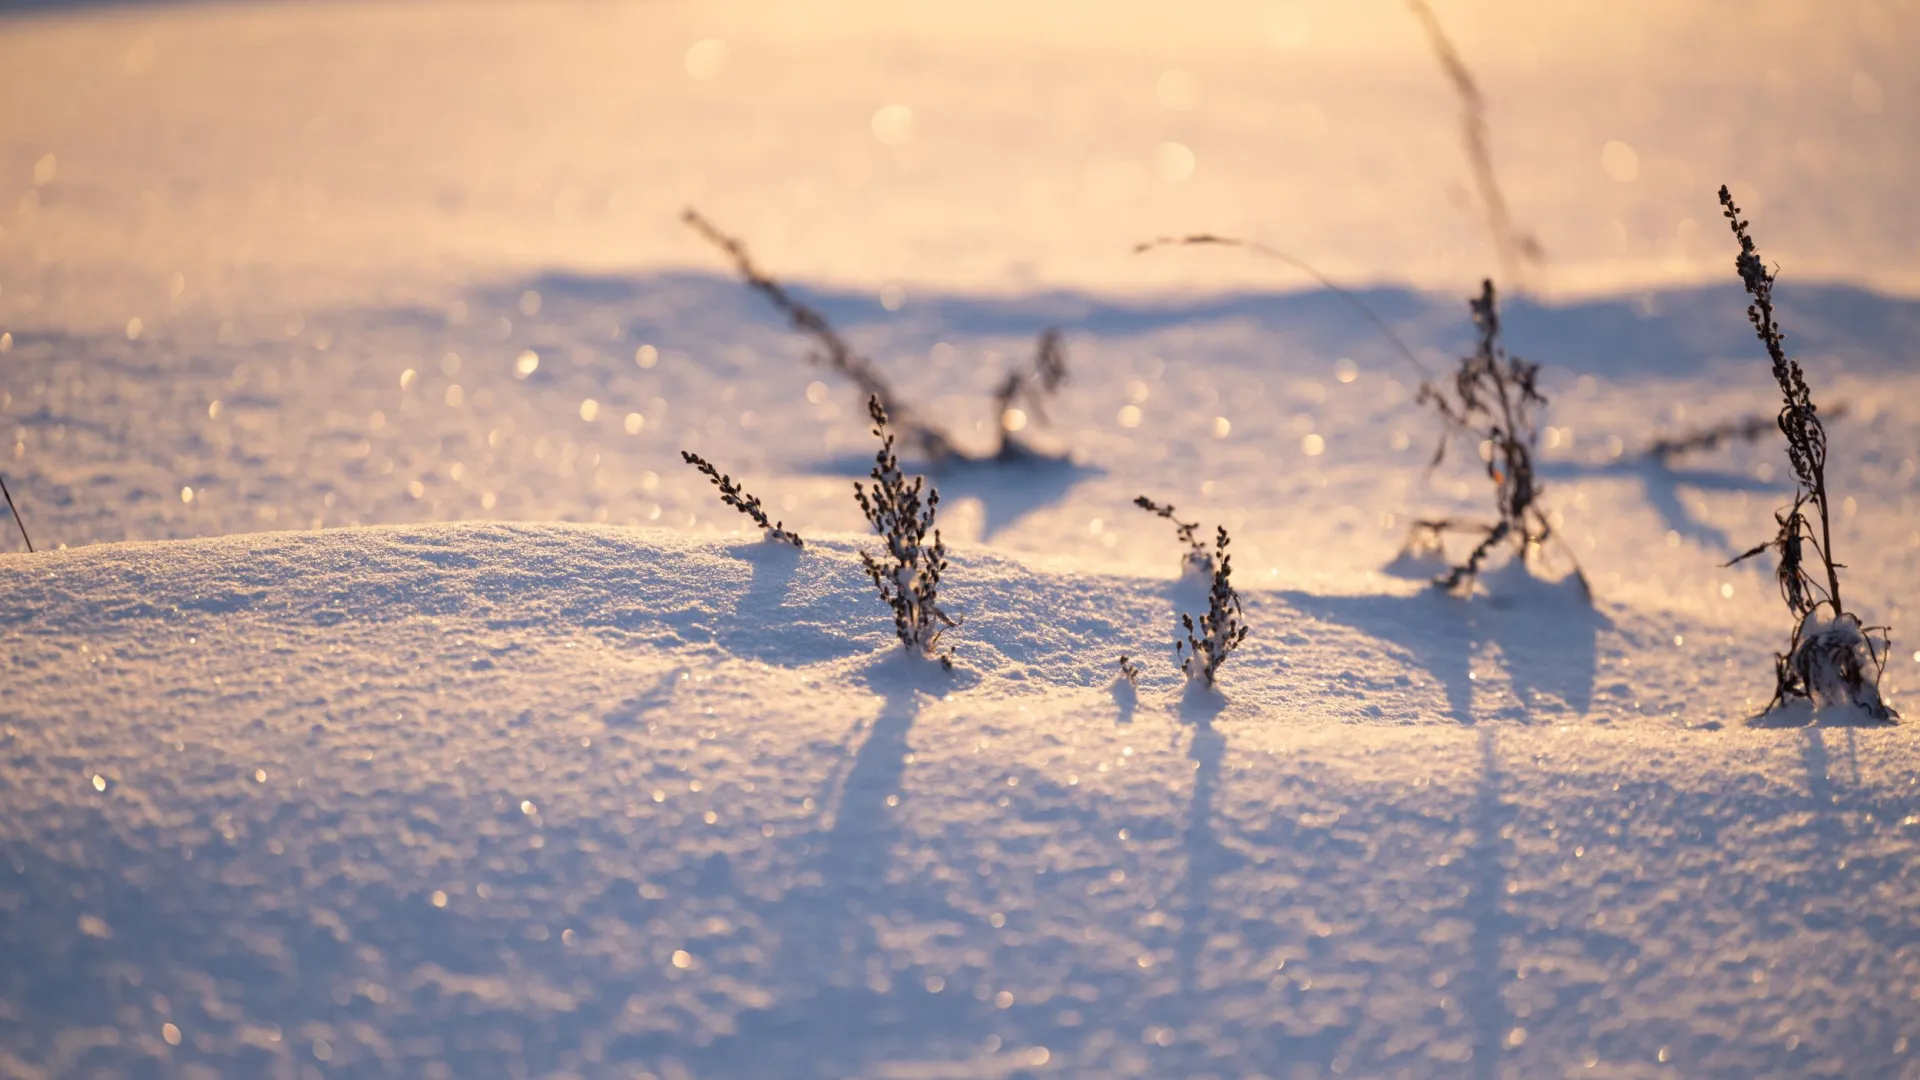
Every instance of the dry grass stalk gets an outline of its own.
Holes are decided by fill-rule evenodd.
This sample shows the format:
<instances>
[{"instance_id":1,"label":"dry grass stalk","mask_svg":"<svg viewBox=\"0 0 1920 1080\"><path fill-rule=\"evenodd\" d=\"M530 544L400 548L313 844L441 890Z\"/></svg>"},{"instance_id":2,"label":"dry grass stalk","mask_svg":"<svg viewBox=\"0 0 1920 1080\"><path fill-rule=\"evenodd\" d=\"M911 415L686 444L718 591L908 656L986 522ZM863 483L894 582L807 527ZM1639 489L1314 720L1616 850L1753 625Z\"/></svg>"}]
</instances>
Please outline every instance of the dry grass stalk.
<instances>
[{"instance_id":1,"label":"dry grass stalk","mask_svg":"<svg viewBox=\"0 0 1920 1080\"><path fill-rule=\"evenodd\" d=\"M943 630L959 624L938 605L938 586L947 567L946 551L935 523L939 495L931 488L922 502L923 477L906 480L893 449L895 438L889 427L887 414L877 396L868 400L874 435L882 441L871 472L872 490L855 481L856 502L886 545L884 558L877 559L863 548L860 559L881 598L893 611L897 637L911 653L938 658L945 668L952 668L951 655L935 653Z\"/></svg>"},{"instance_id":2,"label":"dry grass stalk","mask_svg":"<svg viewBox=\"0 0 1920 1080\"><path fill-rule=\"evenodd\" d=\"M1408 0L1408 7L1421 24L1437 61L1460 100L1463 143L1479 198L1487 216L1487 224L1503 280L1512 283L1524 283L1524 268L1542 261L1544 253L1536 237L1515 226L1492 162L1491 143L1484 94L1427 0Z\"/></svg>"},{"instance_id":3,"label":"dry grass stalk","mask_svg":"<svg viewBox=\"0 0 1920 1080\"><path fill-rule=\"evenodd\" d=\"M1047 328L1038 338L1031 372L1010 371L994 394L997 444L992 453L977 458L961 449L942 429L921 418L903 402L869 359L856 352L820 311L799 300L755 263L743 242L721 230L696 210L688 207L682 214L683 221L728 256L740 278L784 315L792 327L813 339L819 350L809 354L809 363L823 364L849 379L868 397L878 399L907 444L916 448L934 467L954 461L1015 462L1042 458L1015 436L1014 404L1024 404L1037 421L1048 423L1044 405L1067 379L1064 345L1058 328Z\"/></svg>"},{"instance_id":4,"label":"dry grass stalk","mask_svg":"<svg viewBox=\"0 0 1920 1080\"><path fill-rule=\"evenodd\" d=\"M1776 422L1785 439L1797 487L1791 504L1774 515L1778 528L1774 538L1740 555L1730 565L1772 550L1777 558L1776 579L1795 622L1786 653L1776 655L1776 688L1768 710L1798 698L1820 705L1853 704L1875 719L1895 721L1899 714L1881 700L1878 686L1891 645L1889 627L1864 625L1842 602L1839 569L1831 540L1829 492L1824 470L1829 450L1824 427L1799 364L1786 356L1772 298L1775 276L1765 265L1727 187L1718 192L1723 211L1740 246L1735 267L1750 298L1747 315L1771 362L1771 371L1784 396ZM1817 559L1818 577L1808 568Z\"/></svg>"},{"instance_id":5,"label":"dry grass stalk","mask_svg":"<svg viewBox=\"0 0 1920 1080\"><path fill-rule=\"evenodd\" d=\"M1135 244L1133 252L1139 254L1165 247L1196 246L1220 246L1240 248L1262 256L1280 261L1310 276L1322 287L1338 296L1378 330L1407 362L1424 377L1430 377L1432 373L1377 313L1355 294L1340 285L1311 264L1285 251L1260 242L1206 233L1161 237Z\"/></svg>"},{"instance_id":6,"label":"dry grass stalk","mask_svg":"<svg viewBox=\"0 0 1920 1080\"><path fill-rule=\"evenodd\" d=\"M1658 437L1648 446L1643 457L1666 463L1687 453L1712 451L1723 444L1757 442L1768 433L1777 429L1777 418L1769 415L1754 414L1701 428ZM1841 402L1825 408L1824 415L1827 420L1842 418L1847 410L1845 403Z\"/></svg>"},{"instance_id":7,"label":"dry grass stalk","mask_svg":"<svg viewBox=\"0 0 1920 1080\"><path fill-rule=\"evenodd\" d=\"M1171 504L1161 505L1143 495L1136 498L1134 504L1144 510L1168 521L1174 525L1178 537L1189 549L1183 560L1183 572L1205 575L1213 574L1215 568L1213 556L1204 543L1198 540L1199 522L1187 523L1175 517L1175 509Z\"/></svg>"},{"instance_id":8,"label":"dry grass stalk","mask_svg":"<svg viewBox=\"0 0 1920 1080\"><path fill-rule=\"evenodd\" d=\"M0 495L4 495L6 503L20 531L29 553L34 553L34 548L23 521L4 481L4 477L0 475Z\"/></svg>"},{"instance_id":9,"label":"dry grass stalk","mask_svg":"<svg viewBox=\"0 0 1920 1080\"><path fill-rule=\"evenodd\" d=\"M1494 286L1486 279L1479 297L1470 300L1473 323L1479 335L1475 352L1461 359L1449 388L1429 381L1421 386L1416 402L1433 406L1446 424L1429 467L1438 467L1455 436L1476 439L1483 446L1487 475L1494 482L1497 519L1491 526L1445 519L1417 521L1407 544L1410 552L1437 550L1442 533L1471 532L1482 536L1467 558L1436 579L1436 584L1448 590L1470 589L1488 556L1504 542L1512 541L1516 557L1525 560L1556 535L1549 518L1541 506L1533 458L1538 435L1538 414L1548 403L1536 384L1540 366L1509 354L1500 341L1501 325ZM1576 565L1574 572L1584 591L1587 587L1585 575Z\"/></svg>"},{"instance_id":10,"label":"dry grass stalk","mask_svg":"<svg viewBox=\"0 0 1920 1080\"><path fill-rule=\"evenodd\" d=\"M791 295L782 285L759 268L741 241L727 234L693 208L683 211L682 220L728 256L742 280L788 318L792 328L810 337L819 348L808 357L810 363L823 364L850 380L867 396L879 401L908 442L921 450L930 461L937 463L961 456L946 433L916 417L867 358L855 351L820 312Z\"/></svg>"},{"instance_id":11,"label":"dry grass stalk","mask_svg":"<svg viewBox=\"0 0 1920 1080\"><path fill-rule=\"evenodd\" d=\"M710 463L698 455L682 450L683 459L708 478L719 490L722 502L735 508L752 519L763 529L767 540L792 544L796 548L804 546L802 538L796 533L785 530L782 522L770 521L758 498L747 493L727 475L721 473Z\"/></svg>"}]
</instances>

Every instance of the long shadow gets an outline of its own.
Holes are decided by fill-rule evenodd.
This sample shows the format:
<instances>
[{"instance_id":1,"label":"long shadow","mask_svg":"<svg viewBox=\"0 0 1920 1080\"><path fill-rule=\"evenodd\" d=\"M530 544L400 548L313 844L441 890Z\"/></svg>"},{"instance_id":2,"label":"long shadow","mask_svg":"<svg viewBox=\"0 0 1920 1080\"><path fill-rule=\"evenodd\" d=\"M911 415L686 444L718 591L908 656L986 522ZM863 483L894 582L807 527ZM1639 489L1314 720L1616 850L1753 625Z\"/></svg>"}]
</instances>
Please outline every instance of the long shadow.
<instances>
[{"instance_id":1,"label":"long shadow","mask_svg":"<svg viewBox=\"0 0 1920 1080\"><path fill-rule=\"evenodd\" d=\"M1508 974L1502 955L1502 940L1513 921L1504 909L1505 885L1512 844L1502 834L1513 813L1502 801L1496 734L1491 727L1479 730L1483 774L1472 814L1475 838L1467 857L1468 893L1465 905L1471 921L1471 966L1462 997L1472 1026L1474 1074L1487 1080L1499 1077L1499 1057L1511 1022L1502 993Z\"/></svg>"},{"instance_id":2,"label":"long shadow","mask_svg":"<svg viewBox=\"0 0 1920 1080\"><path fill-rule=\"evenodd\" d=\"M1732 554L1741 549L1719 528L1699 518L1683 499L1683 491L1767 493L1784 491L1780 486L1727 470L1676 468L1666 462L1650 458L1632 458L1599 464L1559 461L1543 463L1538 470L1544 478L1560 480L1600 479L1629 479L1637 482L1647 503L1658 513L1667 528L1690 540Z\"/></svg>"},{"instance_id":3,"label":"long shadow","mask_svg":"<svg viewBox=\"0 0 1920 1080\"><path fill-rule=\"evenodd\" d=\"M1194 779L1183 842L1186 858L1186 868L1181 890L1181 929L1177 944L1179 987L1188 1000L1198 1002L1198 970L1212 926L1210 902L1214 894L1214 879L1234 868L1239 858L1218 840L1212 822L1214 801L1221 774L1226 739L1204 718L1194 726L1187 754L1194 767Z\"/></svg>"},{"instance_id":4,"label":"long shadow","mask_svg":"<svg viewBox=\"0 0 1920 1080\"><path fill-rule=\"evenodd\" d=\"M866 673L866 684L882 697L882 704L840 785L828 826L811 840L812 856L795 876L795 890L761 905L761 915L779 936L779 954L768 961L776 970L806 973L811 990L739 1016L734 1034L703 1048L669 1037L634 1040L619 1047L624 1061L663 1060L668 1053L700 1075L837 1077L856 1074L875 1059L896 1055L961 1060L977 1052L977 1041L963 1038L990 1019L991 1007L962 992L935 994L900 985L914 973L892 971L879 927L901 910L916 924L970 921L970 917L951 908L934 884L894 881L894 852L901 841L900 808L910 796L904 782L912 728L919 712L925 676L904 666L896 655L878 663Z\"/></svg>"},{"instance_id":5,"label":"long shadow","mask_svg":"<svg viewBox=\"0 0 1920 1080\"><path fill-rule=\"evenodd\" d=\"M979 503L982 516L982 541L987 543L1031 514L1064 501L1078 485L1106 474L1105 467L1064 457L1031 457L1012 460L955 461L933 464L903 455L903 468L924 472L947 506L965 498ZM871 453L835 455L816 462L810 471L815 475L864 480L874 464Z\"/></svg>"},{"instance_id":6,"label":"long shadow","mask_svg":"<svg viewBox=\"0 0 1920 1080\"><path fill-rule=\"evenodd\" d=\"M786 604L802 564L812 561L811 574L821 573L817 557L784 543L757 541L736 546L729 552L747 563L752 573L748 587L735 604L733 618L718 620L713 632L716 641L733 654L788 668L858 655L865 647L844 632L844 611L816 610Z\"/></svg>"},{"instance_id":7,"label":"long shadow","mask_svg":"<svg viewBox=\"0 0 1920 1080\"><path fill-rule=\"evenodd\" d=\"M940 292L914 296L903 311L887 311L872 292L788 282L789 290L820 310L842 330L883 324L930 343L950 334L1027 338L1049 323L1067 331L1119 336L1149 334L1204 322L1243 321L1312 346L1385 356L1392 351L1338 294L1316 289L1245 291L1163 300L1132 300L1057 290L1004 298ZM1736 285L1718 285L1552 304L1515 296L1507 305L1504 326L1518 353L1551 356L1557 366L1572 370L1623 375L1672 374L1728 357L1747 357L1752 334L1744 319L1745 299ZM687 330L688 300L737 324L742 317L771 326L780 320L725 274L671 272L640 278L551 271L471 289L469 297L505 310L526 290L572 302L640 309L627 322L646 341ZM1897 366L1899 353L1883 344L1920 338L1920 300L1891 296L1858 286L1807 284L1796 288L1794 319L1802 352L1841 354L1851 371ZM1438 336L1447 347L1465 341L1470 329L1459 319L1457 298L1391 286L1353 291L1413 345ZM682 303L646 303L660 294L676 294Z\"/></svg>"},{"instance_id":8,"label":"long shadow","mask_svg":"<svg viewBox=\"0 0 1920 1080\"><path fill-rule=\"evenodd\" d=\"M1518 596L1492 595L1462 599L1429 587L1407 596L1377 594L1328 597L1294 591L1279 594L1287 603L1312 618L1354 627L1400 650L1441 681L1449 717L1462 724L1476 723L1474 660L1486 645L1497 646L1522 711L1515 719L1524 719L1547 698L1557 699L1566 709L1583 714L1590 708L1597 667L1598 634L1612 625L1606 615L1574 597L1568 585L1536 582L1514 573L1501 584L1517 583Z\"/></svg>"},{"instance_id":9,"label":"long shadow","mask_svg":"<svg viewBox=\"0 0 1920 1080\"><path fill-rule=\"evenodd\" d=\"M689 673L685 666L676 666L657 678L647 690L626 699L603 717L603 722L612 727L638 727L644 725L649 714L666 709L673 701L680 682Z\"/></svg>"}]
</instances>

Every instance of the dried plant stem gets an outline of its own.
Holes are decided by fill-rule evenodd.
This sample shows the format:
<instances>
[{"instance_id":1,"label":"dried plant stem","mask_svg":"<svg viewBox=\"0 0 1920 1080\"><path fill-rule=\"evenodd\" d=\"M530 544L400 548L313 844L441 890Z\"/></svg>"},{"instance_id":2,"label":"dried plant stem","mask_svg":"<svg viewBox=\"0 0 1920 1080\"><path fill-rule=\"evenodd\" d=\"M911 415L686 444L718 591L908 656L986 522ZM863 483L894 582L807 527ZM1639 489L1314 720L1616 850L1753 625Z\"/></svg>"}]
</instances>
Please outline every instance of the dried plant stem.
<instances>
[{"instance_id":1,"label":"dried plant stem","mask_svg":"<svg viewBox=\"0 0 1920 1080\"><path fill-rule=\"evenodd\" d=\"M1246 637L1250 628L1245 624L1240 597L1231 584L1231 557L1227 550L1230 540L1226 527L1219 526L1217 532L1209 594L1208 611L1196 622L1191 615L1183 612L1180 619L1187 636L1185 642L1176 642L1176 660L1191 684L1196 682L1210 689L1216 685L1218 668Z\"/></svg>"},{"instance_id":2,"label":"dried plant stem","mask_svg":"<svg viewBox=\"0 0 1920 1080\"><path fill-rule=\"evenodd\" d=\"M1477 436L1489 449L1485 468L1495 487L1497 520L1492 526L1469 526L1449 520L1416 521L1407 549L1429 542L1437 546L1441 534L1452 531L1473 531L1485 534L1466 560L1435 581L1446 590L1471 586L1487 556L1506 539L1517 541L1521 559L1557 535L1548 515L1541 509L1533 457L1538 431L1537 412L1549 403L1537 386L1539 365L1509 354L1500 341L1501 324L1494 285L1487 279L1479 296L1469 301L1478 340L1475 352L1462 358L1448 386L1426 381L1420 387L1416 402L1434 406L1445 426L1429 468L1439 466L1452 439L1459 435ZM1590 588L1575 559L1574 575L1590 598Z\"/></svg>"},{"instance_id":3,"label":"dried plant stem","mask_svg":"<svg viewBox=\"0 0 1920 1080\"><path fill-rule=\"evenodd\" d=\"M1643 456L1660 461L1667 461L1684 454L1696 451L1710 451L1719 447L1722 443L1741 442L1751 443L1759 441L1766 433L1777 429L1777 418L1771 415L1754 414L1702 428L1659 437L1649 444ZM1838 402L1824 408L1825 419L1837 419L1846 415L1846 402Z\"/></svg>"},{"instance_id":4,"label":"dried plant stem","mask_svg":"<svg viewBox=\"0 0 1920 1080\"><path fill-rule=\"evenodd\" d=\"M709 478L719 491L723 503L733 507L749 517L761 528L766 539L790 544L797 548L805 546L802 538L796 533L784 529L784 523L771 520L757 497L748 493L728 475L722 473L707 460L692 452L682 450L682 456L684 461Z\"/></svg>"},{"instance_id":5,"label":"dried plant stem","mask_svg":"<svg viewBox=\"0 0 1920 1080\"><path fill-rule=\"evenodd\" d=\"M1824 428L1799 364L1787 357L1772 300L1775 276L1758 255L1756 245L1727 187L1720 187L1719 199L1740 248L1735 267L1749 296L1748 317L1771 362L1771 370L1784 398L1776 423L1786 439L1788 458L1798 483L1791 505L1775 515L1778 530L1774 538L1743 553L1735 563L1772 549L1777 556L1776 578L1795 622L1787 652L1776 657L1776 690L1769 709L1793 698L1807 698L1818 704L1847 702L1880 720L1895 720L1899 715L1879 697L1878 685L1891 644L1887 627L1867 627L1844 607L1830 527L1830 497L1824 470L1828 449ZM1811 547L1824 572L1824 587L1807 572L1805 548ZM1802 509L1810 504L1817 516L1817 534ZM1819 612L1828 608L1831 617L1822 623ZM1880 633L1881 647L1876 648L1873 634Z\"/></svg>"},{"instance_id":6,"label":"dried plant stem","mask_svg":"<svg viewBox=\"0 0 1920 1080\"><path fill-rule=\"evenodd\" d=\"M1037 339L1031 372L1010 371L994 393L994 424L1000 440L992 458L1001 461L1010 461L1037 456L1020 441L1011 423L1015 402L1024 403L1040 423L1049 423L1045 405L1068 379L1064 348L1059 329L1049 326Z\"/></svg>"},{"instance_id":7,"label":"dried plant stem","mask_svg":"<svg viewBox=\"0 0 1920 1080\"><path fill-rule=\"evenodd\" d=\"M1183 561L1185 570L1202 574L1213 574L1215 567L1213 555L1198 537L1200 526L1199 522L1190 523L1182 521L1175 516L1175 509L1171 504L1161 505L1143 495L1134 499L1134 505L1173 524L1180 541L1188 546L1188 552Z\"/></svg>"},{"instance_id":8,"label":"dried plant stem","mask_svg":"<svg viewBox=\"0 0 1920 1080\"><path fill-rule=\"evenodd\" d=\"M864 395L878 400L906 439L917 446L935 463L962 456L945 433L913 415L870 361L856 352L818 310L793 297L782 285L759 268L741 241L726 233L692 207L683 212L681 220L728 256L742 280L790 320L791 327L811 337L821 350L808 357L812 362L823 363L853 382Z\"/></svg>"},{"instance_id":9,"label":"dried plant stem","mask_svg":"<svg viewBox=\"0 0 1920 1080\"><path fill-rule=\"evenodd\" d=\"M1356 295L1340 285L1309 263L1282 250L1260 242L1213 234L1202 233L1182 236L1160 237L1136 244L1133 250L1137 254L1168 246L1201 246L1208 245L1236 247L1283 262L1307 274L1324 288L1338 296L1378 330L1394 347L1406 361L1424 377L1431 377L1432 373L1377 313Z\"/></svg>"},{"instance_id":10,"label":"dried plant stem","mask_svg":"<svg viewBox=\"0 0 1920 1080\"><path fill-rule=\"evenodd\" d=\"M1541 259L1540 243L1529 233L1516 228L1492 163L1490 131L1487 123L1485 99L1478 84L1427 0L1407 0L1409 9L1420 22L1438 63L1460 100L1463 142L1479 197L1487 216L1487 224L1503 279L1511 283L1522 283L1524 263Z\"/></svg>"},{"instance_id":11,"label":"dried plant stem","mask_svg":"<svg viewBox=\"0 0 1920 1080\"><path fill-rule=\"evenodd\" d=\"M854 486L857 505L886 545L879 559L863 548L860 559L880 597L893 611L897 637L910 652L938 659L944 668L952 669L951 653L935 653L944 629L957 626L960 620L945 613L938 601L938 589L947 565L946 550L936 525L938 491L930 488L922 501L923 477L907 482L893 449L894 439L884 407L876 396L868 398L874 436L882 441L870 473L871 489L856 480Z\"/></svg>"},{"instance_id":12,"label":"dried plant stem","mask_svg":"<svg viewBox=\"0 0 1920 1080\"><path fill-rule=\"evenodd\" d=\"M33 553L35 549L22 519L8 489L5 484L4 477L0 475L0 495L4 495L8 508L21 532L29 553Z\"/></svg>"}]
</instances>

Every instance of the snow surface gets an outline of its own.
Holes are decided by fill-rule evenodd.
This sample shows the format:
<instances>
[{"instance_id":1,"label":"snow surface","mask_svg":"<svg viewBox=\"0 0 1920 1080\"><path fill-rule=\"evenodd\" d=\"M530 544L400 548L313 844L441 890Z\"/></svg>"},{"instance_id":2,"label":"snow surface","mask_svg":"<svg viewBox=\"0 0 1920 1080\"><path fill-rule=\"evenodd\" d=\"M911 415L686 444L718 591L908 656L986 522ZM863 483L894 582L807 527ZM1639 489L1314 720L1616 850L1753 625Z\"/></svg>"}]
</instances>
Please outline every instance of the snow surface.
<instances>
[{"instance_id":1,"label":"snow surface","mask_svg":"<svg viewBox=\"0 0 1920 1080\"><path fill-rule=\"evenodd\" d=\"M1751 51L1709 49L1723 28L1674 4L1442 9L1488 86L1502 177L1550 256L1533 295L1507 301L1509 345L1545 366L1544 498L1598 599L1502 568L1471 601L1434 594L1400 546L1414 517L1480 514L1490 500L1471 445L1426 474L1437 426L1411 404L1421 374L1338 300L1231 251L1124 252L1147 233L1219 227L1282 242L1350 280L1432 369L1468 343L1465 299L1486 259L1472 206L1453 207L1454 107L1398 5L1223 5L1213 21L1062 6L1043 17L857 4L756 6L64 5L0 18L0 208L0 464L43 551L0 558L0 1075L817 1076L1920 1076L1920 772L1913 731L1794 711L1751 724L1790 626L1764 561L1722 564L1771 534L1787 464L1773 441L1652 463L1637 453L1657 435L1776 407L1710 201L1713 179L1736 180L1767 256L1783 261L1780 314L1829 422L1848 601L1895 633L1885 690L1898 708L1920 665L1906 604L1920 581L1920 318L1911 214L1912 7L1750 11ZM1048 324L1063 328L1073 382L1022 434L1065 461L937 470L956 673L904 660L857 558L863 524L850 492L874 452L861 402L673 220L695 200L838 323L916 407L976 450L992 444L988 394ZM1205 604L1170 525L1130 505L1142 493L1228 529L1251 635L1221 670L1221 696L1186 696L1171 653L1179 613ZM742 480L808 547L765 545L678 455L687 448ZM915 109L909 144L877 141L870 118L889 101ZM731 42L718 79L689 78L686 51L709 36ZM1155 145L1191 144L1192 179L1156 179ZM1638 180L1598 171L1603 142L1640 146ZM1177 66L1204 89L1196 109L1170 109L1162 75ZM1792 71L1748 72L1751 56L1792 47Z\"/></svg>"},{"instance_id":2,"label":"snow surface","mask_svg":"<svg viewBox=\"0 0 1920 1080\"><path fill-rule=\"evenodd\" d=\"M1462 671L1431 672L1352 623L1412 623L1408 638L1521 640L1573 622L1401 590L1346 602L1254 592L1247 613L1258 632L1222 672L1229 696L1215 716L1180 697L1165 651L1172 615L1167 583L1042 569L979 549L958 554L951 573L961 673L903 660L846 538L814 539L807 550L597 525L395 526L94 548L6 561L8 680L0 965L7 1064L27 1076L204 1064L237 1076L319 1063L355 1075L1321 1075L1560 1075L1602 1061L1607 1075L1704 1075L1895 1075L1910 1069L1920 980L1913 850L1920 831L1911 728L1685 731L1595 706L1586 720L1461 724L1453 709L1489 688ZM1137 701L1106 686L1122 648L1149 667ZM1722 699L1756 670L1708 685Z\"/></svg>"}]
</instances>

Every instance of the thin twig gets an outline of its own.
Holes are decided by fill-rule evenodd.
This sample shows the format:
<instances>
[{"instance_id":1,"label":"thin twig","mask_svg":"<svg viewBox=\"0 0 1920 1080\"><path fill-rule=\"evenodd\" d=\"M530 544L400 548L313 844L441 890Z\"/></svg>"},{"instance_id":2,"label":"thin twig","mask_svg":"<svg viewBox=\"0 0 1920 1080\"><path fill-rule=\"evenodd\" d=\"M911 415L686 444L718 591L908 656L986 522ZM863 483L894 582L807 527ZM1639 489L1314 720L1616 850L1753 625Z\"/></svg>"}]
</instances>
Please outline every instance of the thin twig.
<instances>
[{"instance_id":1,"label":"thin twig","mask_svg":"<svg viewBox=\"0 0 1920 1080\"><path fill-rule=\"evenodd\" d=\"M1423 364L1377 313L1356 295L1338 284L1310 263L1282 250L1260 242L1212 234L1201 233L1182 236L1167 236L1136 244L1133 250L1137 255L1160 247L1213 245L1237 247L1281 261L1307 274L1324 288L1336 294L1373 325L1424 378L1432 378L1433 372Z\"/></svg>"},{"instance_id":2,"label":"thin twig","mask_svg":"<svg viewBox=\"0 0 1920 1080\"><path fill-rule=\"evenodd\" d=\"M1752 414L1742 418L1727 420L1708 427L1657 437L1645 450L1643 457L1663 461L1694 451L1711 451L1722 444L1736 441L1751 443L1756 442L1770 432L1777 430L1777 417L1770 415ZM1827 420L1838 419L1846 415L1848 405L1843 401L1822 408L1822 417Z\"/></svg>"},{"instance_id":3,"label":"thin twig","mask_svg":"<svg viewBox=\"0 0 1920 1080\"><path fill-rule=\"evenodd\" d=\"M35 550L19 512L4 482L4 477L0 475L0 495L4 495L8 507L21 532L29 553L33 553Z\"/></svg>"},{"instance_id":4,"label":"thin twig","mask_svg":"<svg viewBox=\"0 0 1920 1080\"><path fill-rule=\"evenodd\" d=\"M869 360L856 352L818 310L796 299L782 285L759 268L741 241L724 232L693 208L686 208L681 220L728 256L742 280L788 318L792 328L810 336L822 350L809 356L810 362L822 362L852 381L867 397L876 398L892 418L893 424L935 462L962 456L945 433L917 417L895 393Z\"/></svg>"},{"instance_id":5,"label":"thin twig","mask_svg":"<svg viewBox=\"0 0 1920 1080\"><path fill-rule=\"evenodd\" d=\"M1463 143L1486 218L1503 279L1516 284L1523 281L1523 263L1540 261L1543 252L1533 234L1515 227L1492 163L1484 95L1427 0L1407 0L1409 9L1421 23L1436 59L1460 99Z\"/></svg>"}]
</instances>

